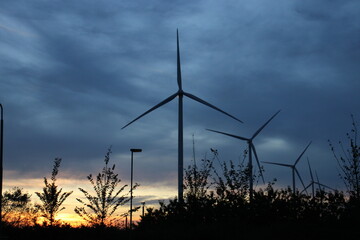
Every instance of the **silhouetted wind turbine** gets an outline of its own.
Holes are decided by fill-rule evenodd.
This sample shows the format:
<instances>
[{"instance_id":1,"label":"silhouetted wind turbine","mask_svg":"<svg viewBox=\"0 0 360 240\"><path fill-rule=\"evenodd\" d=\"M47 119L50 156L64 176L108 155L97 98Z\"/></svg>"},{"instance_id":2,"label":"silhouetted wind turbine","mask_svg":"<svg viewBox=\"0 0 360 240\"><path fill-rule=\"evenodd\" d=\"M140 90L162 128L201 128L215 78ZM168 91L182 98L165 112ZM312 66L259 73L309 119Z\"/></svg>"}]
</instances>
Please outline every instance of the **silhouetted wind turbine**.
<instances>
[{"instance_id":1,"label":"silhouetted wind turbine","mask_svg":"<svg viewBox=\"0 0 360 240\"><path fill-rule=\"evenodd\" d=\"M315 172L315 176L316 174L317 181L314 181L313 175L312 172L310 165L309 160L308 161L309 168L311 179L311 181L309 185L304 188L304 189L301 193L305 191L311 186L312 186L312 194L314 198L315 196L315 188L314 190L315 184L317 184L320 192L324 191L321 187L330 189L331 190L335 191L336 190L324 184L320 183L316 170Z\"/></svg>"},{"instance_id":2,"label":"silhouetted wind turbine","mask_svg":"<svg viewBox=\"0 0 360 240\"><path fill-rule=\"evenodd\" d=\"M252 157L252 153L254 153L259 169L263 182L265 183L260 164L255 147L253 143L254 138L262 131L265 127L281 110L279 110L265 123L253 134L251 138L247 138L240 136L235 135L219 131L208 129L206 129L206 130L214 132L225 135L242 140L247 142L248 144L248 151L249 157L248 166L250 175L249 178L249 192L250 202L251 202L253 195L253 172Z\"/></svg>"},{"instance_id":3,"label":"silhouetted wind turbine","mask_svg":"<svg viewBox=\"0 0 360 240\"><path fill-rule=\"evenodd\" d=\"M307 159L308 165L310 174L311 180L310 184L305 188L304 189L301 193L305 191L305 190L311 186L312 186L312 194L314 199L315 195L315 191L314 186L315 182L313 176L312 171L308 157Z\"/></svg>"},{"instance_id":4,"label":"silhouetted wind turbine","mask_svg":"<svg viewBox=\"0 0 360 240\"><path fill-rule=\"evenodd\" d=\"M317 177L317 182L314 183L318 184L318 185L320 191L325 191L324 189L327 188L333 191L337 191L335 189L328 186L324 184L320 183L319 178L316 171L315 170L316 179ZM321 189L321 185L323 188L323 189Z\"/></svg>"},{"instance_id":5,"label":"silhouetted wind turbine","mask_svg":"<svg viewBox=\"0 0 360 240\"><path fill-rule=\"evenodd\" d=\"M242 123L242 121L213 105L205 101L198 97L186 92L182 88L181 68L180 61L179 38L178 29L177 32L177 75L178 91L167 98L130 122L121 128L123 129L137 120L156 109L171 101L177 96L179 100L178 109L178 196L179 202L183 202L183 143L183 96L185 96L220 112Z\"/></svg>"},{"instance_id":6,"label":"silhouetted wind turbine","mask_svg":"<svg viewBox=\"0 0 360 240\"><path fill-rule=\"evenodd\" d=\"M317 179L317 182L315 182L319 185L318 186L320 192L325 190L321 188L322 184L320 184L319 178L317 173L315 170L315 175Z\"/></svg>"},{"instance_id":7,"label":"silhouetted wind turbine","mask_svg":"<svg viewBox=\"0 0 360 240\"><path fill-rule=\"evenodd\" d=\"M308 148L311 144L312 143L310 140L310 142L299 156L296 160L294 164L293 165L289 164L278 163L274 162L262 162L264 163L276 165L287 167L291 168L292 169L292 173L293 189L293 193L295 196L296 191L295 186L295 173L296 173L302 184L305 190L305 186L301 177L297 169L296 170L296 165L299 161Z\"/></svg>"}]
</instances>

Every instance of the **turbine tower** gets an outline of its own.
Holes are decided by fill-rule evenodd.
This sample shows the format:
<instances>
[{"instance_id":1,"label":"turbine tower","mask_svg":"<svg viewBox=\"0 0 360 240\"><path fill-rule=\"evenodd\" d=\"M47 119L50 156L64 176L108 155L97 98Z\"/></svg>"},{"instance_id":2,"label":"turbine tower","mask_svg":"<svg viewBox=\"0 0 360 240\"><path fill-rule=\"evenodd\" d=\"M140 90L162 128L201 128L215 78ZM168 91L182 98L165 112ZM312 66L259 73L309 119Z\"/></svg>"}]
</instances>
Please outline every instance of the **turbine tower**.
<instances>
[{"instance_id":1,"label":"turbine tower","mask_svg":"<svg viewBox=\"0 0 360 240\"><path fill-rule=\"evenodd\" d=\"M301 177L297 169L296 170L296 165L299 161L308 148L311 144L312 143L310 140L310 142L299 156L296 160L294 164L293 165L289 164L278 163L274 162L262 162L265 163L275 165L277 165L291 168L292 169L292 173L293 189L293 193L295 196L296 191L295 186L295 172L296 174L300 180L306 192L305 186Z\"/></svg>"},{"instance_id":2,"label":"turbine tower","mask_svg":"<svg viewBox=\"0 0 360 240\"><path fill-rule=\"evenodd\" d=\"M249 179L249 188L250 202L252 201L253 195L253 170L252 157L252 153L253 153L257 162L262 179L264 183L265 183L264 179L260 165L255 147L253 143L254 138L262 131L265 127L281 110L279 110L265 123L253 134L251 138L247 138L240 136L235 135L219 131L208 129L206 129L206 130L214 132L232 137L238 139L245 141L248 143L248 155L249 153L248 161L248 165L250 174Z\"/></svg>"},{"instance_id":3,"label":"turbine tower","mask_svg":"<svg viewBox=\"0 0 360 240\"><path fill-rule=\"evenodd\" d=\"M180 203L184 202L183 201L183 168L184 170L183 163L183 97L185 96L200 103L216 110L242 123L242 121L217 107L205 101L198 97L187 92L183 91L182 85L181 70L180 58L179 41L179 35L177 29L177 75L178 91L173 94L161 102L139 116L121 128L123 129L144 116L149 113L158 108L173 100L174 98L178 97L179 100L178 105L178 198Z\"/></svg>"}]
</instances>

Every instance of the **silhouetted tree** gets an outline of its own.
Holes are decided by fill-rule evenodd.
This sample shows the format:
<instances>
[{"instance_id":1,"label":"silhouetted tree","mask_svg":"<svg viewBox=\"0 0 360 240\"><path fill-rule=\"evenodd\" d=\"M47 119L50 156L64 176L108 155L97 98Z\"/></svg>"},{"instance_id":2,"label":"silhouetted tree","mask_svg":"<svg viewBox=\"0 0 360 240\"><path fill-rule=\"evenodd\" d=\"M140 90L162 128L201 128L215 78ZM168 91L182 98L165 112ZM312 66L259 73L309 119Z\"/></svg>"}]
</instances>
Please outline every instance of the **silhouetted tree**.
<instances>
[{"instance_id":1,"label":"silhouetted tree","mask_svg":"<svg viewBox=\"0 0 360 240\"><path fill-rule=\"evenodd\" d=\"M37 221L38 215L39 206L35 204L35 206L31 204L31 195L27 193L24 193L23 188L15 187L10 190L4 192L2 200L3 207L2 212L2 220L8 224L15 227L21 227L26 226L35 225Z\"/></svg>"},{"instance_id":2,"label":"silhouetted tree","mask_svg":"<svg viewBox=\"0 0 360 240\"><path fill-rule=\"evenodd\" d=\"M218 161L221 167L221 174L214 167L213 170L214 174L213 178L215 187L215 191L219 199L224 200L230 203L234 203L236 205L245 203L248 194L249 188L249 168L244 166L244 161L236 165L233 161L226 162L219 159L217 150L211 149L214 156ZM245 152L243 160L246 158Z\"/></svg>"},{"instance_id":3,"label":"silhouetted tree","mask_svg":"<svg viewBox=\"0 0 360 240\"><path fill-rule=\"evenodd\" d=\"M195 160L193 160L192 164L189 165L185 171L184 182L185 198L191 198L200 199L205 198L211 185L208 180L211 175L211 172L213 168L212 165L212 160L206 159L206 156L205 159L201 159L201 165L202 166L198 167Z\"/></svg>"},{"instance_id":4,"label":"silhouetted tree","mask_svg":"<svg viewBox=\"0 0 360 240\"><path fill-rule=\"evenodd\" d=\"M336 159L340 169L341 169L340 176L346 186L351 198L353 198L357 201L360 201L360 147L357 142L358 131L357 128L357 123L355 120L353 115L351 115L352 121L352 128L350 133L347 133L348 146L344 146L343 142L339 140L339 145L341 150L340 154L336 152L334 145L329 140L329 144L335 158Z\"/></svg>"},{"instance_id":5,"label":"silhouetted tree","mask_svg":"<svg viewBox=\"0 0 360 240\"><path fill-rule=\"evenodd\" d=\"M115 167L115 163L112 167L108 167L111 151L111 146L107 152L104 159L105 165L101 172L97 176L95 180L91 173L87 178L95 191L95 195L92 195L87 191L82 188L78 188L84 195L87 201L77 198L77 201L83 205L82 207L77 207L73 210L86 221L93 226L104 226L110 222L110 217L112 216L119 206L123 205L130 201L130 197L128 196L130 191L123 195L120 195L125 189L128 185L118 186L122 180L118 176L114 171ZM133 190L137 188L138 184L133 185Z\"/></svg>"},{"instance_id":6,"label":"silhouetted tree","mask_svg":"<svg viewBox=\"0 0 360 240\"><path fill-rule=\"evenodd\" d=\"M46 177L44 177L44 182L45 186L43 188L43 193L35 192L37 196L38 196L42 203L39 207L41 213L43 218L44 217L46 221L45 223L49 223L50 226L52 226L56 223L55 218L57 214L61 211L65 209L65 207L60 207L63 203L73 192L66 192L62 193L62 188L58 189L56 182L56 177L58 173L60 165L62 158L55 158L50 183Z\"/></svg>"}]
</instances>

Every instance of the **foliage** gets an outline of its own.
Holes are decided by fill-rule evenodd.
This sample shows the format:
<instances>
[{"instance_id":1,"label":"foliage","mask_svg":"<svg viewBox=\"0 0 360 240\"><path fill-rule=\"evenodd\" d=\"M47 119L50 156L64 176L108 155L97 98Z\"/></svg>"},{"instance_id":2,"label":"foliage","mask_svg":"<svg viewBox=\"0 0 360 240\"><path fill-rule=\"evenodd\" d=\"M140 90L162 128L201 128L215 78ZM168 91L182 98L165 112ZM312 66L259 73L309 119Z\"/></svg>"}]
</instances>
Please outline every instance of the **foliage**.
<instances>
[{"instance_id":1,"label":"foliage","mask_svg":"<svg viewBox=\"0 0 360 240\"><path fill-rule=\"evenodd\" d=\"M35 192L37 196L38 196L42 203L39 207L39 209L46 221L43 223L52 226L58 222L55 219L56 215L61 211L65 209L65 208L61 206L66 199L73 193L71 192L66 192L62 193L62 188L58 190L58 186L56 184L56 177L58 173L60 165L62 158L55 158L50 183L46 177L44 177L44 182L45 186L43 188L43 193Z\"/></svg>"},{"instance_id":2,"label":"foliage","mask_svg":"<svg viewBox=\"0 0 360 240\"><path fill-rule=\"evenodd\" d=\"M35 225L37 221L38 217L39 205L32 205L30 199L31 195L23 192L23 188L15 187L10 190L4 192L2 199L2 220L9 225L17 227L21 227Z\"/></svg>"},{"instance_id":3,"label":"foliage","mask_svg":"<svg viewBox=\"0 0 360 240\"><path fill-rule=\"evenodd\" d=\"M319 188L313 197L299 192L294 195L290 187L283 189L274 189L275 180L267 185L265 189L254 190L253 200L250 204L248 197L248 175L247 168L243 164L235 165L231 160L228 164L219 160L217 151L212 148L213 156L212 160L204 159L200 168L195 165L195 161L186 169L184 178L186 189L184 203L180 205L176 198L166 203L161 201L158 208L148 208L146 212L138 226L138 230L146 235L162 239L175 235L179 239L187 238L194 239L212 239L237 236L240 231L243 237L253 235L253 231L260 229L279 229L279 234L283 234L285 225L288 232L295 232L299 226L319 226L314 232L321 233L330 226L335 226L339 229L345 226L349 226L359 221L359 209L347 199L343 192L336 191L332 192L327 192ZM220 171L214 168L214 160L218 161L221 167ZM268 237L267 232L263 231L264 237ZM161 235L153 236L154 232ZM209 184L209 179L215 181ZM187 229L185 234L182 229ZM273 237L278 237L275 233ZM299 239L307 237L303 236ZM219 234L220 232L226 235Z\"/></svg>"},{"instance_id":4,"label":"foliage","mask_svg":"<svg viewBox=\"0 0 360 240\"><path fill-rule=\"evenodd\" d=\"M339 175L343 181L346 186L351 198L353 198L357 201L360 201L360 147L357 142L358 132L357 127L357 123L355 120L353 115L351 115L352 121L352 128L350 133L347 133L348 147L345 147L341 141L339 141L339 145L341 150L340 154L336 152L334 145L329 140L329 144L335 158L338 164L341 171Z\"/></svg>"},{"instance_id":5,"label":"foliage","mask_svg":"<svg viewBox=\"0 0 360 240\"><path fill-rule=\"evenodd\" d=\"M249 168L244 166L244 160L236 166L233 161L226 162L219 159L217 150L212 149L213 155L218 161L221 167L221 174L214 168L213 169L214 175L213 179L215 184L215 191L219 199L231 203L235 205L242 205L246 200L249 190ZM244 159L247 157L244 155Z\"/></svg>"},{"instance_id":6,"label":"foliage","mask_svg":"<svg viewBox=\"0 0 360 240\"><path fill-rule=\"evenodd\" d=\"M185 198L191 199L193 198L200 199L206 197L207 192L211 185L208 181L209 181L209 177L211 176L211 172L213 168L213 161L209 160L205 158L206 159L201 159L201 164L200 169L197 165L195 159L193 160L193 164L189 165L185 171L184 182Z\"/></svg>"},{"instance_id":7,"label":"foliage","mask_svg":"<svg viewBox=\"0 0 360 240\"><path fill-rule=\"evenodd\" d=\"M107 152L104 159L105 165L101 172L97 176L95 180L91 173L87 178L90 182L95 192L95 195L92 195L87 191L82 188L78 188L84 195L87 201L77 198L77 201L83 205L82 207L76 207L74 211L92 226L102 226L109 225L111 220L110 217L114 214L118 207L125 204L130 201L130 197L128 197L129 192L125 194L120 195L125 189L129 185L117 186L121 183L121 179L117 176L119 175L114 173L115 165L108 167L111 151L111 146ZM133 191L138 185L136 183L133 187Z\"/></svg>"}]
</instances>

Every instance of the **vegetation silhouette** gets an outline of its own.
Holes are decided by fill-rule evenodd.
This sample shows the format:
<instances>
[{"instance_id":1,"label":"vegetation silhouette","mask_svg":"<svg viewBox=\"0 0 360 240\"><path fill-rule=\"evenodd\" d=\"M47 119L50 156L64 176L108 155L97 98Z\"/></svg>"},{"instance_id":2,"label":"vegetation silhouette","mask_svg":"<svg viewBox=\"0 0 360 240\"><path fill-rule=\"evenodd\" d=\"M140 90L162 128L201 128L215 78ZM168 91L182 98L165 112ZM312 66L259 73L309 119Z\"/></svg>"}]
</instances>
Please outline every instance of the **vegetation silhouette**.
<instances>
[{"instance_id":1,"label":"vegetation silhouette","mask_svg":"<svg viewBox=\"0 0 360 240\"><path fill-rule=\"evenodd\" d=\"M45 186L43 188L43 192L34 192L40 199L42 204L39 205L39 211L41 212L41 216L46 220L42 224L49 224L51 227L55 224L59 224L59 222L55 220L56 215L61 211L65 209L65 207L60 207L63 203L73 192L66 192L62 193L62 189L58 190L58 186L56 184L56 179L62 159L60 158L55 158L51 177L51 181L50 183L46 177L44 177L44 182Z\"/></svg>"},{"instance_id":2,"label":"vegetation silhouette","mask_svg":"<svg viewBox=\"0 0 360 240\"><path fill-rule=\"evenodd\" d=\"M354 206L342 191L327 192L320 188L313 197L306 194L302 194L298 191L294 194L292 188L274 189L275 180L267 185L265 189L254 190L253 201L249 202L248 170L241 162L237 165L231 162L227 164L221 160L222 174L214 168L214 159L218 159L218 152L213 149L213 157L209 159L203 159L200 167L193 165L188 167L185 173L185 200L183 204L179 203L176 198L167 203L159 202L159 209L149 208L139 223L137 228L139 236L150 236L157 239L214 239L228 237L242 237L287 239L291 233L293 239L312 239L328 237L351 237L355 234L359 237L360 231L354 227L360 219L359 215L351 210ZM298 229L306 229L306 232L299 232ZM252 176L257 180L260 176ZM203 192L202 189L209 189Z\"/></svg>"},{"instance_id":3,"label":"vegetation silhouette","mask_svg":"<svg viewBox=\"0 0 360 240\"><path fill-rule=\"evenodd\" d=\"M25 193L23 189L18 187L15 187L11 189L4 192L2 200L3 205L2 212L2 220L11 226L16 227L32 226L36 225L39 215L39 205L33 205L31 202L31 194Z\"/></svg>"},{"instance_id":4,"label":"vegetation silhouette","mask_svg":"<svg viewBox=\"0 0 360 240\"><path fill-rule=\"evenodd\" d=\"M344 146L343 142L339 140L339 144L341 152L337 154L335 147L329 139L328 141L331 149L341 171L340 170L339 176L343 181L351 198L351 199L359 201L360 199L360 147L357 142L358 134L357 126L359 126L355 120L353 115L351 115L352 121L352 128L350 132L346 134L349 145L348 147Z\"/></svg>"},{"instance_id":5,"label":"vegetation silhouette","mask_svg":"<svg viewBox=\"0 0 360 240\"><path fill-rule=\"evenodd\" d=\"M360 235L358 224L360 220L359 187L359 147L357 141L357 124L352 116L353 122L351 133L347 134L348 140L348 145L340 143L340 155L336 150L333 144L329 141L330 146L336 160L341 168L340 176L347 188L345 192L336 190L332 191L319 184L314 184L314 193L307 194L301 189L296 189L295 194L290 186L286 188L276 188L276 178L263 187L254 190L252 201L249 201L250 188L249 183L249 177L253 178L254 182L260 181L260 173L250 176L248 166L243 163L247 158L248 151L244 151L244 157L237 162L221 160L219 152L215 149L210 149L211 155L206 155L200 161L196 161L195 155L190 165L185 169L184 184L184 201L180 203L177 198L171 199L167 202L161 200L158 207L148 207L138 223L133 230L119 227L108 221L118 206L126 203L130 200L127 193L120 195L128 185L117 187L121 181L114 172L115 166L109 167L111 148L109 148L104 160L105 166L95 179L89 174L88 179L95 191L94 196L82 189L87 201L79 199L83 206L75 208L83 217L88 219L89 225L76 228L66 224L58 225L39 225L34 222L36 218L36 205L31 204L29 194L24 193L22 189L16 188L3 193L3 205L5 210L2 217L6 220L4 229L9 239L22 239L31 237L45 239L113 239L117 238L148 239L237 239L241 238L264 239L322 239L326 238L337 239L358 239ZM34 211L33 218L29 218L28 224L19 224L28 212L27 208ZM80 212L87 207L93 212ZM53 174L54 180L58 170L54 170Z\"/></svg>"},{"instance_id":6,"label":"vegetation silhouette","mask_svg":"<svg viewBox=\"0 0 360 240\"><path fill-rule=\"evenodd\" d=\"M106 153L104 161L105 165L101 172L96 177L96 179L94 179L91 173L87 178L90 182L95 192L95 195L92 195L87 191L82 188L78 188L84 195L87 201L77 198L77 201L83 205L82 207L76 207L74 211L87 222L94 227L104 227L107 225L112 225L112 221L117 219L111 219L111 217L115 212L119 206L123 205L130 201L129 195L130 191L122 195L120 195L125 189L129 185L117 186L121 183L121 179L117 176L119 175L114 173L115 164L111 167L108 166L110 158L111 150L111 146ZM140 185L136 183L133 187L133 191ZM139 208L137 208L132 211L135 211Z\"/></svg>"}]
</instances>

